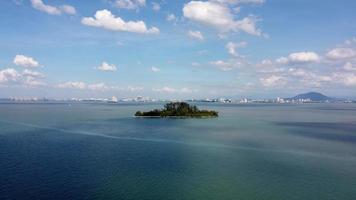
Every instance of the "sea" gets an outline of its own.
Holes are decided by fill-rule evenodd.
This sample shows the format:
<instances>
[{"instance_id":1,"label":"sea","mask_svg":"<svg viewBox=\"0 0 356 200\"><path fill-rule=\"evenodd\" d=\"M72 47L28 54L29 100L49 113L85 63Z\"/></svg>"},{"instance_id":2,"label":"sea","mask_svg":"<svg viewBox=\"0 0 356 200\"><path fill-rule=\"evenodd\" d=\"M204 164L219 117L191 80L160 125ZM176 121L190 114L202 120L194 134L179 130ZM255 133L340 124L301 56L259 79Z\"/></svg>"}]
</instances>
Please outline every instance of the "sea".
<instances>
[{"instance_id":1,"label":"sea","mask_svg":"<svg viewBox=\"0 0 356 200\"><path fill-rule=\"evenodd\" d=\"M109 200L235 200L349 200L356 200L356 104L319 103L301 104L237 104L197 103L198 108L216 110L220 113L218 118L191 119L163 118L135 118L134 113L139 110L144 111L163 107L162 103L120 103L116 104L52 102L42 103L8 103L0 103L0 200L94 200L98 199Z\"/></svg>"}]
</instances>

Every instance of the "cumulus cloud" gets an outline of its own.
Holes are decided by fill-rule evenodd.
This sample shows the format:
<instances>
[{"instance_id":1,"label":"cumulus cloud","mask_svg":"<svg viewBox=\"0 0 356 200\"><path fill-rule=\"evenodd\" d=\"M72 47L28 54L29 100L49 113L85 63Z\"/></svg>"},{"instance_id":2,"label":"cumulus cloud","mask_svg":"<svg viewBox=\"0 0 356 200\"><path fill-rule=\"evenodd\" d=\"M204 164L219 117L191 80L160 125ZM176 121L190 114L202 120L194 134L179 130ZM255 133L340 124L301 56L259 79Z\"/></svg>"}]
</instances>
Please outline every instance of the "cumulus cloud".
<instances>
[{"instance_id":1,"label":"cumulus cloud","mask_svg":"<svg viewBox=\"0 0 356 200\"><path fill-rule=\"evenodd\" d=\"M159 72L161 70L159 68L152 66L151 69L152 72Z\"/></svg>"},{"instance_id":2,"label":"cumulus cloud","mask_svg":"<svg viewBox=\"0 0 356 200\"><path fill-rule=\"evenodd\" d=\"M217 67L223 71L229 71L235 68L234 64L233 63L220 60L216 61L211 62L211 64Z\"/></svg>"},{"instance_id":3,"label":"cumulus cloud","mask_svg":"<svg viewBox=\"0 0 356 200\"><path fill-rule=\"evenodd\" d=\"M143 33L157 34L159 33L159 29L155 27L147 28L145 22L141 21L125 21L119 17L114 16L111 12L105 9L97 11L94 17L85 17L81 19L82 24L89 26L98 27L113 31L122 31L126 32Z\"/></svg>"},{"instance_id":4,"label":"cumulus cloud","mask_svg":"<svg viewBox=\"0 0 356 200\"><path fill-rule=\"evenodd\" d=\"M356 66L350 62L348 62L343 66L343 70L344 69L348 71L356 71Z\"/></svg>"},{"instance_id":5,"label":"cumulus cloud","mask_svg":"<svg viewBox=\"0 0 356 200\"><path fill-rule=\"evenodd\" d=\"M284 57L279 57L281 58L276 59L276 63L279 64L287 64L289 62L288 58Z\"/></svg>"},{"instance_id":6,"label":"cumulus cloud","mask_svg":"<svg viewBox=\"0 0 356 200\"><path fill-rule=\"evenodd\" d=\"M223 71L230 71L237 68L240 68L248 66L250 64L242 57L236 57L229 59L225 61L221 60L213 61L209 63L214 66Z\"/></svg>"},{"instance_id":7,"label":"cumulus cloud","mask_svg":"<svg viewBox=\"0 0 356 200\"><path fill-rule=\"evenodd\" d=\"M46 84L40 79L45 77L42 73L26 69L21 73L12 68L6 68L8 69L0 70L0 83L2 84L9 85L13 85L32 86L42 86Z\"/></svg>"},{"instance_id":8,"label":"cumulus cloud","mask_svg":"<svg viewBox=\"0 0 356 200\"><path fill-rule=\"evenodd\" d=\"M315 72L301 68L290 68L288 71L288 75L290 75L289 79L291 79L294 77L297 79L293 81L294 83L301 82L303 86L307 87L309 86L316 87L320 87L324 85L325 83L329 83L334 81L334 78L331 76L315 73Z\"/></svg>"},{"instance_id":9,"label":"cumulus cloud","mask_svg":"<svg viewBox=\"0 0 356 200\"><path fill-rule=\"evenodd\" d=\"M153 91L163 93L169 93L173 94L174 93L192 93L193 91L191 89L187 88L180 88L180 89L168 87L166 86L165 86L161 88L156 88L152 89Z\"/></svg>"},{"instance_id":10,"label":"cumulus cloud","mask_svg":"<svg viewBox=\"0 0 356 200\"><path fill-rule=\"evenodd\" d=\"M276 75L272 75L267 77L261 78L260 77L260 81L263 86L267 87L271 87L282 86L286 84L286 80L285 77Z\"/></svg>"},{"instance_id":11,"label":"cumulus cloud","mask_svg":"<svg viewBox=\"0 0 356 200\"><path fill-rule=\"evenodd\" d=\"M28 76L24 78L23 84L26 86L36 87L37 86L42 86L46 85L43 81L39 80L34 77L30 76Z\"/></svg>"},{"instance_id":12,"label":"cumulus cloud","mask_svg":"<svg viewBox=\"0 0 356 200\"><path fill-rule=\"evenodd\" d=\"M117 71L117 67L113 64L108 64L107 62L103 62L99 67L97 67L98 70L105 71Z\"/></svg>"},{"instance_id":13,"label":"cumulus cloud","mask_svg":"<svg viewBox=\"0 0 356 200\"><path fill-rule=\"evenodd\" d=\"M319 55L317 53L309 51L305 51L307 52L297 52L289 54L289 56L285 57L280 57L274 60L276 61L274 62L271 60L269 60L270 64L269 62L270 65L275 64L279 65L296 64L315 63L320 61L321 59ZM263 66L263 63L262 64Z\"/></svg>"},{"instance_id":14,"label":"cumulus cloud","mask_svg":"<svg viewBox=\"0 0 356 200\"><path fill-rule=\"evenodd\" d=\"M104 91L109 89L111 88L104 83L96 83L94 84L90 84L86 87L90 90L99 91Z\"/></svg>"},{"instance_id":15,"label":"cumulus cloud","mask_svg":"<svg viewBox=\"0 0 356 200\"><path fill-rule=\"evenodd\" d=\"M175 15L173 14L168 14L166 18L167 21L176 21L177 19Z\"/></svg>"},{"instance_id":16,"label":"cumulus cloud","mask_svg":"<svg viewBox=\"0 0 356 200\"><path fill-rule=\"evenodd\" d=\"M23 76L37 78L44 78L45 76L45 75L39 72L26 69L22 72L22 74Z\"/></svg>"},{"instance_id":17,"label":"cumulus cloud","mask_svg":"<svg viewBox=\"0 0 356 200\"><path fill-rule=\"evenodd\" d=\"M31 0L32 7L36 9L51 15L59 15L63 12L67 14L73 15L76 14L76 11L74 7L69 5L65 5L59 6L58 7L45 4L43 1L44 0Z\"/></svg>"},{"instance_id":18,"label":"cumulus cloud","mask_svg":"<svg viewBox=\"0 0 356 200\"><path fill-rule=\"evenodd\" d=\"M271 60L269 59L265 59L256 64L256 71L260 73L280 73L284 71L285 70L284 68L277 65Z\"/></svg>"},{"instance_id":19,"label":"cumulus cloud","mask_svg":"<svg viewBox=\"0 0 356 200\"><path fill-rule=\"evenodd\" d=\"M349 48L336 48L334 49L333 49L328 52L327 51L326 57L333 60L338 60L354 58L356 57L356 50Z\"/></svg>"},{"instance_id":20,"label":"cumulus cloud","mask_svg":"<svg viewBox=\"0 0 356 200\"><path fill-rule=\"evenodd\" d=\"M131 10L134 9L139 9L137 8L141 7L145 6L146 2L145 0L116 0L114 5L119 8Z\"/></svg>"},{"instance_id":21,"label":"cumulus cloud","mask_svg":"<svg viewBox=\"0 0 356 200\"><path fill-rule=\"evenodd\" d=\"M344 72L336 72L334 73L333 74L333 75L335 82L338 82L344 85L345 86L352 87L356 86L356 74L347 72L346 73Z\"/></svg>"},{"instance_id":22,"label":"cumulus cloud","mask_svg":"<svg viewBox=\"0 0 356 200\"><path fill-rule=\"evenodd\" d=\"M28 56L22 55L16 55L13 61L14 64L19 66L26 67L38 67L40 66L38 61L37 61L33 58Z\"/></svg>"},{"instance_id":23,"label":"cumulus cloud","mask_svg":"<svg viewBox=\"0 0 356 200\"><path fill-rule=\"evenodd\" d=\"M76 13L76 9L72 6L68 5L64 5L60 7L63 12L70 15L75 15Z\"/></svg>"},{"instance_id":24,"label":"cumulus cloud","mask_svg":"<svg viewBox=\"0 0 356 200\"><path fill-rule=\"evenodd\" d=\"M155 11L159 11L161 9L160 4L156 2L152 2L152 9Z\"/></svg>"},{"instance_id":25,"label":"cumulus cloud","mask_svg":"<svg viewBox=\"0 0 356 200\"><path fill-rule=\"evenodd\" d=\"M237 51L238 48L246 47L247 46L247 42L243 42L245 41L238 43L230 42L225 45L227 46L225 46L228 51L228 53L232 56L239 56L239 55Z\"/></svg>"},{"instance_id":26,"label":"cumulus cloud","mask_svg":"<svg viewBox=\"0 0 356 200\"><path fill-rule=\"evenodd\" d=\"M265 0L212 0L212 1L220 3L229 4L235 5L240 4L261 4L265 3Z\"/></svg>"},{"instance_id":27,"label":"cumulus cloud","mask_svg":"<svg viewBox=\"0 0 356 200\"><path fill-rule=\"evenodd\" d=\"M346 41L346 46L339 45L339 47L329 50L323 58L316 53L311 51L292 53L285 57L280 57L274 60L266 59L256 64L253 72L257 72L257 75L261 84L266 87L276 87L282 85L286 88L302 89L321 88L331 88L356 87L356 69L354 61L356 57L354 48L352 45L353 39Z\"/></svg>"},{"instance_id":28,"label":"cumulus cloud","mask_svg":"<svg viewBox=\"0 0 356 200\"><path fill-rule=\"evenodd\" d=\"M115 91L128 91L130 92L142 90L144 89L142 87L132 86L122 87L118 86L108 85L102 82L100 83L87 83L80 81L69 81L67 82L61 83L56 85L55 87L57 88L66 89L85 90L96 91L106 91L110 90Z\"/></svg>"},{"instance_id":29,"label":"cumulus cloud","mask_svg":"<svg viewBox=\"0 0 356 200\"><path fill-rule=\"evenodd\" d=\"M194 39L200 40L204 40L204 37L200 31L195 31L189 30L188 32L188 36Z\"/></svg>"},{"instance_id":30,"label":"cumulus cloud","mask_svg":"<svg viewBox=\"0 0 356 200\"><path fill-rule=\"evenodd\" d=\"M314 52L296 52L298 53L293 53L288 56L289 61L295 63L301 63L314 62L318 62L320 59L318 54Z\"/></svg>"},{"instance_id":31,"label":"cumulus cloud","mask_svg":"<svg viewBox=\"0 0 356 200\"><path fill-rule=\"evenodd\" d=\"M20 77L21 76L16 70L11 68L6 68L8 69L0 70L0 83L4 83L13 82L17 81Z\"/></svg>"},{"instance_id":32,"label":"cumulus cloud","mask_svg":"<svg viewBox=\"0 0 356 200\"><path fill-rule=\"evenodd\" d=\"M218 3L210 1L202 2L204 1L192 1L184 5L183 11L184 17L201 24L207 25L215 28L222 32L236 31L242 31L252 35L261 36L261 31L255 27L258 20L255 16L249 16L244 18L240 20L235 20L233 15L229 7L223 4Z\"/></svg>"},{"instance_id":33,"label":"cumulus cloud","mask_svg":"<svg viewBox=\"0 0 356 200\"><path fill-rule=\"evenodd\" d=\"M57 85L58 88L67 89L80 89L82 90L86 88L86 84L83 82L73 82L69 81L69 82L62 83Z\"/></svg>"},{"instance_id":34,"label":"cumulus cloud","mask_svg":"<svg viewBox=\"0 0 356 200\"><path fill-rule=\"evenodd\" d=\"M345 76L344 75L343 83L347 86L356 86L356 75L354 74L349 74Z\"/></svg>"},{"instance_id":35,"label":"cumulus cloud","mask_svg":"<svg viewBox=\"0 0 356 200\"><path fill-rule=\"evenodd\" d=\"M44 4L42 0L31 0L31 1L33 8L34 8L41 11L48 13L46 14L56 15L60 15L61 13L60 9L57 8L57 7Z\"/></svg>"},{"instance_id":36,"label":"cumulus cloud","mask_svg":"<svg viewBox=\"0 0 356 200\"><path fill-rule=\"evenodd\" d=\"M354 38L349 39L348 38L345 42L346 45L351 45L356 44L356 37L352 37Z\"/></svg>"}]
</instances>

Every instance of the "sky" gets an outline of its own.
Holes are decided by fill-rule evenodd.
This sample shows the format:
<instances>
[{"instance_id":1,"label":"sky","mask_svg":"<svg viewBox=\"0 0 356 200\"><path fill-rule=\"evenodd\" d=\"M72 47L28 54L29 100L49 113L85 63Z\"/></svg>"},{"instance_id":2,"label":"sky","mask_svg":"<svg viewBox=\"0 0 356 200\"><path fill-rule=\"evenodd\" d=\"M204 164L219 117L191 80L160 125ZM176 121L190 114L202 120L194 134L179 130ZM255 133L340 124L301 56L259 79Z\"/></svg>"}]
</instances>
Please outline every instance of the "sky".
<instances>
[{"instance_id":1,"label":"sky","mask_svg":"<svg viewBox=\"0 0 356 200\"><path fill-rule=\"evenodd\" d=\"M356 97L356 0L211 0L89 0L0 0L0 98L13 97L84 98L109 98L113 96L124 98L140 96L155 98L216 98L220 97L235 98L261 98L288 97L308 91L317 91L333 97Z\"/></svg>"}]
</instances>

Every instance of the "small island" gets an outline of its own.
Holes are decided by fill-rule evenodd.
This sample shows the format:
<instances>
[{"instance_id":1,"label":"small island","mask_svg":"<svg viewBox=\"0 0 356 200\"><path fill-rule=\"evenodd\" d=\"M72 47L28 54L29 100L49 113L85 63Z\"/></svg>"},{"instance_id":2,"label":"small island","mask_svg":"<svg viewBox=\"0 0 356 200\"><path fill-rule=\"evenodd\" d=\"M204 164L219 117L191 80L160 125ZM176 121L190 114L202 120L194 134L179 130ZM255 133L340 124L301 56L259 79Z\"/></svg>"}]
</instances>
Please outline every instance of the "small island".
<instances>
[{"instance_id":1,"label":"small island","mask_svg":"<svg viewBox=\"0 0 356 200\"><path fill-rule=\"evenodd\" d=\"M169 102L171 103L167 103L164 107L164 109L155 109L151 111L145 112L137 111L135 114L136 117L184 117L184 118L188 117L193 118L214 117L218 117L218 113L217 111L205 110L199 110L196 105L192 106L185 102Z\"/></svg>"}]
</instances>

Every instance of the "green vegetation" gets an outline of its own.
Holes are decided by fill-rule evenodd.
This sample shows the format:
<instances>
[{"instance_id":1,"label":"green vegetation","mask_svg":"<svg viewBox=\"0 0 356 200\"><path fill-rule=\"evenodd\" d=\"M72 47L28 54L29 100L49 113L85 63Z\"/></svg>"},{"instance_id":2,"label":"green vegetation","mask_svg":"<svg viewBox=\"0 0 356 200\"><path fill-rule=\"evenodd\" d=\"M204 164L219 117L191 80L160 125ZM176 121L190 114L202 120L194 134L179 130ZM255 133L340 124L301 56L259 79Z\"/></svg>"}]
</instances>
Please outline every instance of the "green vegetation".
<instances>
[{"instance_id":1,"label":"green vegetation","mask_svg":"<svg viewBox=\"0 0 356 200\"><path fill-rule=\"evenodd\" d=\"M145 117L198 117L196 118L205 117L218 117L218 112L216 111L204 110L199 110L196 106L192 106L187 103L183 102L170 102L172 103L167 103L164 107L164 109L158 110L160 109L156 109L151 111L145 112L137 111L134 116Z\"/></svg>"}]
</instances>

